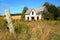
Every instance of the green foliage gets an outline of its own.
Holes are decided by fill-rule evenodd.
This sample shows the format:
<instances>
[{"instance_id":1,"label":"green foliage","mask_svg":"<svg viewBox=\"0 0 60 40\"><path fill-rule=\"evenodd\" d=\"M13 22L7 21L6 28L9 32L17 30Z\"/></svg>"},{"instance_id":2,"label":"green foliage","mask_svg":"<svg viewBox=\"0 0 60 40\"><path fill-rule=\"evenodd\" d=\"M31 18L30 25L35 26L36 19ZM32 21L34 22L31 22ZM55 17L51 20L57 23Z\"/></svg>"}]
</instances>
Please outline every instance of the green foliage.
<instances>
[{"instance_id":1,"label":"green foliage","mask_svg":"<svg viewBox=\"0 0 60 40\"><path fill-rule=\"evenodd\" d=\"M29 8L25 6L23 9L22 13L25 14L25 13L28 9Z\"/></svg>"},{"instance_id":2,"label":"green foliage","mask_svg":"<svg viewBox=\"0 0 60 40\"><path fill-rule=\"evenodd\" d=\"M60 16L56 19L59 20L60 20Z\"/></svg>"},{"instance_id":3,"label":"green foliage","mask_svg":"<svg viewBox=\"0 0 60 40\"><path fill-rule=\"evenodd\" d=\"M44 19L51 20L53 20L54 19L52 14L48 12L44 13Z\"/></svg>"},{"instance_id":4,"label":"green foliage","mask_svg":"<svg viewBox=\"0 0 60 40\"><path fill-rule=\"evenodd\" d=\"M56 20L58 16L58 11L56 6L52 4L50 4L47 2L43 5L46 6L49 13L49 15L54 15L49 17L53 17L54 20Z\"/></svg>"},{"instance_id":5,"label":"green foliage","mask_svg":"<svg viewBox=\"0 0 60 40\"><path fill-rule=\"evenodd\" d=\"M57 7L58 11L57 12L57 16L58 14L57 20L60 20L60 7Z\"/></svg>"},{"instance_id":6,"label":"green foliage","mask_svg":"<svg viewBox=\"0 0 60 40\"><path fill-rule=\"evenodd\" d=\"M22 14L22 20L24 20L26 11L28 10L28 7L25 6L23 9Z\"/></svg>"},{"instance_id":7,"label":"green foliage","mask_svg":"<svg viewBox=\"0 0 60 40\"><path fill-rule=\"evenodd\" d=\"M47 2L45 2L43 6L44 6L48 7L49 3Z\"/></svg>"}]
</instances>

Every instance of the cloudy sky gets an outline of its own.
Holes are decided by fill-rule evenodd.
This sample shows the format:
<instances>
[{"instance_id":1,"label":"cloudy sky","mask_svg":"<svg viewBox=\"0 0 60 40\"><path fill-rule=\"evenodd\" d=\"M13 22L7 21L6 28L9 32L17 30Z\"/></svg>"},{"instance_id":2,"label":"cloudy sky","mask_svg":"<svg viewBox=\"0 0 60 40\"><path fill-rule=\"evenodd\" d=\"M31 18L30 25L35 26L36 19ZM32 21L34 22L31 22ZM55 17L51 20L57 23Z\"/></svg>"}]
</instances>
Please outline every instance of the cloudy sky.
<instances>
[{"instance_id":1,"label":"cloudy sky","mask_svg":"<svg viewBox=\"0 0 60 40\"><path fill-rule=\"evenodd\" d=\"M56 5L56 6L60 6L60 0L0 0L0 14L4 15L4 10L6 9L10 9L11 13L21 13L23 9L24 6L26 6L30 9L31 8L37 8L43 6L44 3L46 2Z\"/></svg>"}]
</instances>

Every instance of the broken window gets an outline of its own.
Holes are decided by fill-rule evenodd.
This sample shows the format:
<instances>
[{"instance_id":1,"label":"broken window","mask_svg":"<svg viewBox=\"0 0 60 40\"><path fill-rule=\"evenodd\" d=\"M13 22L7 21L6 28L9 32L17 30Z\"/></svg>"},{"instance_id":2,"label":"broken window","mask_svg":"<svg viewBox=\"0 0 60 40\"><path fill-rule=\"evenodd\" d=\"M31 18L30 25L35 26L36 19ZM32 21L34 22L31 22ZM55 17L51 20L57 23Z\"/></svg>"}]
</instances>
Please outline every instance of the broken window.
<instances>
[{"instance_id":1,"label":"broken window","mask_svg":"<svg viewBox=\"0 0 60 40\"><path fill-rule=\"evenodd\" d=\"M34 12L32 10L32 15L34 15Z\"/></svg>"}]
</instances>

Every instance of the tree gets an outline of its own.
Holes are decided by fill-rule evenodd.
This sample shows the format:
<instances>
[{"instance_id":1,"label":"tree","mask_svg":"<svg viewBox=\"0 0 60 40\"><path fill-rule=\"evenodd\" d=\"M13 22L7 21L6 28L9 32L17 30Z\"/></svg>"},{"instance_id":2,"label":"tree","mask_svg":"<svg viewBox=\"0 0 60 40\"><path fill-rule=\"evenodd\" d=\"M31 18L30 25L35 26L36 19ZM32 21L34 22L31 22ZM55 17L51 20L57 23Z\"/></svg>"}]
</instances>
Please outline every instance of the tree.
<instances>
[{"instance_id":1,"label":"tree","mask_svg":"<svg viewBox=\"0 0 60 40\"><path fill-rule=\"evenodd\" d=\"M58 11L57 15L58 13L58 16L57 20L60 20L60 7L57 7Z\"/></svg>"},{"instance_id":2,"label":"tree","mask_svg":"<svg viewBox=\"0 0 60 40\"><path fill-rule=\"evenodd\" d=\"M46 6L49 13L49 15L53 15L54 16L50 16L54 18L54 20L56 20L58 16L57 13L57 7L55 5L51 4L50 5L47 1L43 6Z\"/></svg>"},{"instance_id":3,"label":"tree","mask_svg":"<svg viewBox=\"0 0 60 40\"><path fill-rule=\"evenodd\" d=\"M25 6L23 9L22 14L22 18L24 19L25 18L25 14L28 9L29 8Z\"/></svg>"},{"instance_id":4,"label":"tree","mask_svg":"<svg viewBox=\"0 0 60 40\"><path fill-rule=\"evenodd\" d=\"M46 12L45 14L44 12L44 19L49 20L53 20L54 19L52 14L50 12Z\"/></svg>"},{"instance_id":5,"label":"tree","mask_svg":"<svg viewBox=\"0 0 60 40\"><path fill-rule=\"evenodd\" d=\"M28 9L29 8L25 6L23 9L22 13L24 14Z\"/></svg>"}]
</instances>

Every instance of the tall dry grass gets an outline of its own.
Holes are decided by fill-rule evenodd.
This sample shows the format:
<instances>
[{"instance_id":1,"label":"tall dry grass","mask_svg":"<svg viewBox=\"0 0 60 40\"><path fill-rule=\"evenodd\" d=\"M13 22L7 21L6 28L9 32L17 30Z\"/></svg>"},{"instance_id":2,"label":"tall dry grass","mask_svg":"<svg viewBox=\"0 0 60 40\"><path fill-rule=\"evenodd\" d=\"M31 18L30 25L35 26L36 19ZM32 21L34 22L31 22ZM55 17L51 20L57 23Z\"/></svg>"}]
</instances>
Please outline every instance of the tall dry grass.
<instances>
[{"instance_id":1,"label":"tall dry grass","mask_svg":"<svg viewBox=\"0 0 60 40\"><path fill-rule=\"evenodd\" d=\"M14 29L15 29L15 34L13 35L9 33L8 29L7 29L7 25L6 25L7 23L5 22L5 20L2 19L2 18L0 18L0 40L60 40L60 21L49 20L48 22L47 20L37 20L37 21L20 21L20 20L15 20L15 21L13 19ZM4 27L5 27L5 28ZM3 28L4 28L4 29Z\"/></svg>"}]
</instances>

